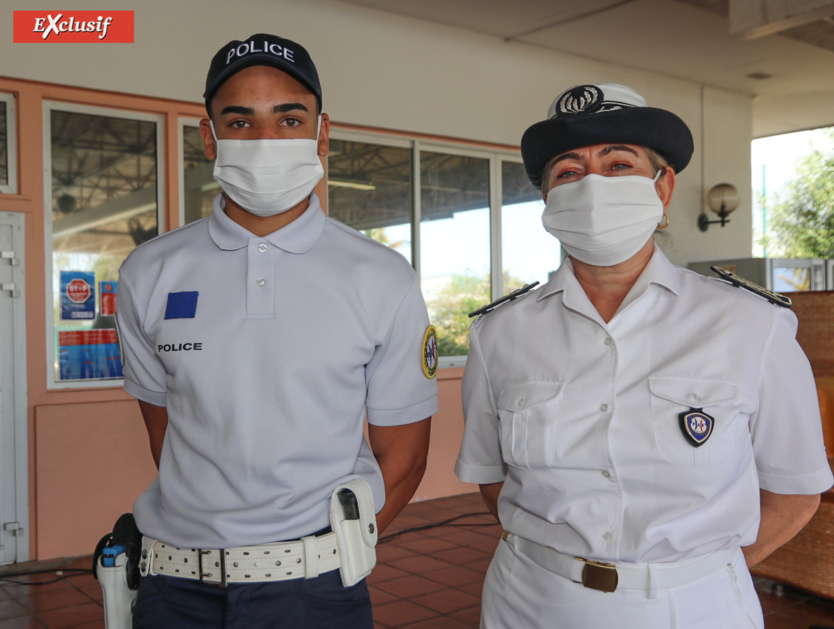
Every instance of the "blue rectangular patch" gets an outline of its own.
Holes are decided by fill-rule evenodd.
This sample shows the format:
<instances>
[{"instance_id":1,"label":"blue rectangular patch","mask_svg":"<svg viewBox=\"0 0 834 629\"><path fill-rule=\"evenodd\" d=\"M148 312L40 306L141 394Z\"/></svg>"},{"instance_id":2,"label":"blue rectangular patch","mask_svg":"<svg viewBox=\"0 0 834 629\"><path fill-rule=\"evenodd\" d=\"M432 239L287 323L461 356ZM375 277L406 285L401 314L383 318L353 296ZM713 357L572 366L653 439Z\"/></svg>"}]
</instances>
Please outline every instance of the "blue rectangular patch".
<instances>
[{"instance_id":1,"label":"blue rectangular patch","mask_svg":"<svg viewBox=\"0 0 834 629\"><path fill-rule=\"evenodd\" d=\"M195 316L198 298L198 291L185 291L183 292L169 293L166 308L164 319L175 319L194 318Z\"/></svg>"}]
</instances>

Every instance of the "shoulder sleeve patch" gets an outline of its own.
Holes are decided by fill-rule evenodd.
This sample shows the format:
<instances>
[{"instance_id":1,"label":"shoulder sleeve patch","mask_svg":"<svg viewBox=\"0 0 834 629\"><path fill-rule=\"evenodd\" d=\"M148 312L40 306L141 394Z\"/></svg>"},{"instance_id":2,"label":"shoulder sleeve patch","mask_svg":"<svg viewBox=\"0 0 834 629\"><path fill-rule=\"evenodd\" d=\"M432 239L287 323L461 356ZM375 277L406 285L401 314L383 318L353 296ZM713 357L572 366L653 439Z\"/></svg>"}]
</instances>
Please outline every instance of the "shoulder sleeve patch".
<instances>
[{"instance_id":1,"label":"shoulder sleeve patch","mask_svg":"<svg viewBox=\"0 0 834 629\"><path fill-rule=\"evenodd\" d=\"M424 375L430 379L435 377L437 373L438 363L438 353L436 329L429 324L424 334L422 352L422 366Z\"/></svg>"},{"instance_id":2,"label":"shoulder sleeve patch","mask_svg":"<svg viewBox=\"0 0 834 629\"><path fill-rule=\"evenodd\" d=\"M791 299L784 295L769 290L718 266L710 266L711 270L721 278L736 286L747 290L762 297L770 302L783 307L790 308L792 304Z\"/></svg>"},{"instance_id":3,"label":"shoulder sleeve patch","mask_svg":"<svg viewBox=\"0 0 834 629\"><path fill-rule=\"evenodd\" d=\"M469 313L469 318L488 313L503 304L514 300L530 291L540 283L537 281L526 285L521 288L514 291L475 311Z\"/></svg>"}]
</instances>

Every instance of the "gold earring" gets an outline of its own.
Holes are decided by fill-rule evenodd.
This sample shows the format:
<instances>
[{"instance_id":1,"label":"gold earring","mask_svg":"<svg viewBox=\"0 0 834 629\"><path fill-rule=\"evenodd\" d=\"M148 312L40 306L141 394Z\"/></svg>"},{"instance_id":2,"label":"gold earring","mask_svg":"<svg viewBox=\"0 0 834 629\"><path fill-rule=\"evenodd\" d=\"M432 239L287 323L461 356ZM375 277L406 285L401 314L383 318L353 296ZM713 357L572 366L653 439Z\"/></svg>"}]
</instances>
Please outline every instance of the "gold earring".
<instances>
[{"instance_id":1,"label":"gold earring","mask_svg":"<svg viewBox=\"0 0 834 629\"><path fill-rule=\"evenodd\" d=\"M669 225L669 220L668 215L664 214L663 218L663 222L662 224L658 224L657 229L661 230L666 229Z\"/></svg>"}]
</instances>

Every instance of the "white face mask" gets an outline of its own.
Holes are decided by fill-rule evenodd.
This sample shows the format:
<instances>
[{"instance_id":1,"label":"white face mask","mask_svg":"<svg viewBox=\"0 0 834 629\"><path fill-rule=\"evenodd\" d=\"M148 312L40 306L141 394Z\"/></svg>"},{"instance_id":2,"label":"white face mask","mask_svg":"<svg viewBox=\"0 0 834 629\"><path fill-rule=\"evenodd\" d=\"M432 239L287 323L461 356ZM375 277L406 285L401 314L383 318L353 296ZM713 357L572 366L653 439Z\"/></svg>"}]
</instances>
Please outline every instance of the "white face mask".
<instances>
[{"instance_id":1,"label":"white face mask","mask_svg":"<svg viewBox=\"0 0 834 629\"><path fill-rule=\"evenodd\" d=\"M212 122L211 127L217 146L217 152L213 175L228 196L241 207L253 214L264 217L276 215L292 208L309 196L324 174L323 168L317 152L321 118L320 114L318 120L317 139L267 139L245 140L226 139L218 140Z\"/></svg>"},{"instance_id":2,"label":"white face mask","mask_svg":"<svg viewBox=\"0 0 834 629\"><path fill-rule=\"evenodd\" d=\"M628 260L642 248L652 235L663 216L663 205L654 186L662 171L653 179L634 175L607 177L591 173L577 181L552 188L549 192L542 220L545 229L559 240L569 255L585 263L597 266L612 266Z\"/></svg>"}]
</instances>

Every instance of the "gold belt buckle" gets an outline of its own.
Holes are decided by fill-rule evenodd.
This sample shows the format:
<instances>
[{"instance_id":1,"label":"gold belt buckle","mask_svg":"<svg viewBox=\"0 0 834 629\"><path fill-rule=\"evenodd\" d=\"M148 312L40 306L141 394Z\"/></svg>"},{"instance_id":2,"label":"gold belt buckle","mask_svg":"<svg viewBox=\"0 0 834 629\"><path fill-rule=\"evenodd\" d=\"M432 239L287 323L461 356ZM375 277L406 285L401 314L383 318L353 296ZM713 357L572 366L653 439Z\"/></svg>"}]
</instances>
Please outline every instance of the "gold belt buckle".
<instances>
[{"instance_id":1,"label":"gold belt buckle","mask_svg":"<svg viewBox=\"0 0 834 629\"><path fill-rule=\"evenodd\" d=\"M582 573L582 583L584 587L607 593L615 592L618 584L618 574L615 565L577 558L585 563Z\"/></svg>"}]
</instances>

